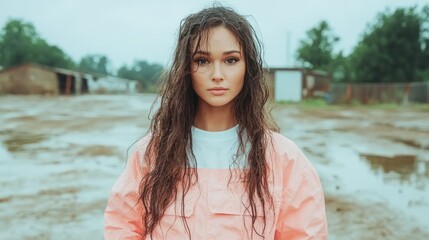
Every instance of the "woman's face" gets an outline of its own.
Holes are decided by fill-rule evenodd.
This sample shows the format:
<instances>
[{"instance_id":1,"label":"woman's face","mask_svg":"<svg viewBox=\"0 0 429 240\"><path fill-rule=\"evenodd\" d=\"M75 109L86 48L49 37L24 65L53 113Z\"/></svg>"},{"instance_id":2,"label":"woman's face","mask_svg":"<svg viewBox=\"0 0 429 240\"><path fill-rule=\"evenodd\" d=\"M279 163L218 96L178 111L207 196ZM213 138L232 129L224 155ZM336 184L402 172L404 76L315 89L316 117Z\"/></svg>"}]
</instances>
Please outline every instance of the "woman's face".
<instances>
[{"instance_id":1,"label":"woman's face","mask_svg":"<svg viewBox=\"0 0 429 240\"><path fill-rule=\"evenodd\" d=\"M192 59L192 68L191 79L194 90L198 96L199 102L199 108L226 107L230 109L234 105L234 100L241 90L243 86L246 67L244 56L242 49L233 33L223 26L219 26L210 29L207 34L202 34L209 39L201 38L200 45Z\"/></svg>"}]
</instances>

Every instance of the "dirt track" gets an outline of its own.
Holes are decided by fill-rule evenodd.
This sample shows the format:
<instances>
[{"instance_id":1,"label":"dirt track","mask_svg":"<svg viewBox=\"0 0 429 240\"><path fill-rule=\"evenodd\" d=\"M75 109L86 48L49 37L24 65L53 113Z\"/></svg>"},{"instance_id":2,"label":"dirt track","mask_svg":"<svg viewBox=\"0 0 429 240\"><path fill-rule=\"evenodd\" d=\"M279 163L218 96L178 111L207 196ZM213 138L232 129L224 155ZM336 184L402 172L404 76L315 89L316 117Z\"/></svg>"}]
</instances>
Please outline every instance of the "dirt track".
<instances>
[{"instance_id":1,"label":"dirt track","mask_svg":"<svg viewBox=\"0 0 429 240\"><path fill-rule=\"evenodd\" d=\"M92 96L70 97L0 96L0 239L102 239L103 223L103 212L111 186L124 166L127 148L140 136L146 132L149 122L147 118L154 96L147 95L129 96ZM331 107L322 109L289 105L276 107L273 113L284 134L295 141L305 152L319 172L326 195L330 239L429 239L429 183L429 107L421 110L357 108Z\"/></svg>"}]
</instances>

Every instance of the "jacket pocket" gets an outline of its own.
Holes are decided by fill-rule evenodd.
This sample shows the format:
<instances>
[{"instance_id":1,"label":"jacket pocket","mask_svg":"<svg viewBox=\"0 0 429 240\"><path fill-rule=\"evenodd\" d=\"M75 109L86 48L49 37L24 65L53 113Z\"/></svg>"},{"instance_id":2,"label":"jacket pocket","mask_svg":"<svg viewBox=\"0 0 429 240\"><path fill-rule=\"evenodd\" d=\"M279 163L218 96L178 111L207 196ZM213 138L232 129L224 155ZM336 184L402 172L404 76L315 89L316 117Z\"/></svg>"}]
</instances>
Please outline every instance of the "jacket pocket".
<instances>
[{"instance_id":1,"label":"jacket pocket","mask_svg":"<svg viewBox=\"0 0 429 240\"><path fill-rule=\"evenodd\" d=\"M209 192L209 199L208 199L210 211L215 214L221 214L240 215L244 215L244 206L242 202L242 198L241 193L237 193L224 190L217 190Z\"/></svg>"}]
</instances>

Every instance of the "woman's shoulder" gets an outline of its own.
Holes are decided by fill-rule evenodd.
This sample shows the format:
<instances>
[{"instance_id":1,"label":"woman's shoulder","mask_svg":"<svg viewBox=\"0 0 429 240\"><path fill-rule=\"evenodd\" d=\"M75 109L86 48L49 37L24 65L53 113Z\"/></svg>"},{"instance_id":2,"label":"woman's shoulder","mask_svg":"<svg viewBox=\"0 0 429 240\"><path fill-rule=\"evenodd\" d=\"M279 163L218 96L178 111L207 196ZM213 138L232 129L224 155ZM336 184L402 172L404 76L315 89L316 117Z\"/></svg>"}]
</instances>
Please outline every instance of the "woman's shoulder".
<instances>
[{"instance_id":1,"label":"woman's shoulder","mask_svg":"<svg viewBox=\"0 0 429 240\"><path fill-rule=\"evenodd\" d=\"M130 146L130 150L134 151L139 150L144 150L146 149L149 142L152 136L153 135L149 132L139 138Z\"/></svg>"},{"instance_id":2,"label":"woman's shoulder","mask_svg":"<svg viewBox=\"0 0 429 240\"><path fill-rule=\"evenodd\" d=\"M283 161L290 162L290 161L295 162L297 161L302 162L306 162L308 161L305 155L298 145L293 140L282 134L277 132L270 131L268 135L268 151L272 154L276 155L280 159Z\"/></svg>"},{"instance_id":3,"label":"woman's shoulder","mask_svg":"<svg viewBox=\"0 0 429 240\"><path fill-rule=\"evenodd\" d=\"M268 144L270 145L277 150L281 150L281 149L289 151L295 151L299 150L299 148L295 142L291 139L284 135L278 132L270 131L269 131L267 135L268 135Z\"/></svg>"},{"instance_id":4,"label":"woman's shoulder","mask_svg":"<svg viewBox=\"0 0 429 240\"><path fill-rule=\"evenodd\" d=\"M139 163L139 165L145 165L144 162L144 156L146 152L147 147L150 141L152 134L150 133L146 133L146 134L135 141L129 148L127 152L127 157L128 161L134 161Z\"/></svg>"}]
</instances>

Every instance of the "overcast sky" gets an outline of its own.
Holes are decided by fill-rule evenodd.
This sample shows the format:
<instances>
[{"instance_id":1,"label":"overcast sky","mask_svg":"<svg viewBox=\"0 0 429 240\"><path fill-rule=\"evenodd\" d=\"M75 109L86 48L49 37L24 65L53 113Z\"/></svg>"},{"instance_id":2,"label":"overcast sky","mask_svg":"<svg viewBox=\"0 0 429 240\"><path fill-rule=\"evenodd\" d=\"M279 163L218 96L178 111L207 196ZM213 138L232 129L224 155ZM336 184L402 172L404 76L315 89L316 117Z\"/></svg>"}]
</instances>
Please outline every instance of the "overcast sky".
<instances>
[{"instance_id":1,"label":"overcast sky","mask_svg":"<svg viewBox=\"0 0 429 240\"><path fill-rule=\"evenodd\" d=\"M19 18L34 24L38 32L48 43L57 45L76 61L87 54L106 54L112 62L113 67L117 69L125 63L130 64L136 59L146 60L152 63L166 64L170 61L180 21L189 14L211 5L214 1L179 0L40 0L0 0L0 26L3 27L9 18ZM305 32L323 20L328 21L333 31L340 39L336 51L343 50L347 55L357 43L365 29L367 24L375 22L377 14L384 11L388 8L393 10L399 7L423 6L428 0L305 0L293 1L267 0L261 1L229 0L231 1L217 1L224 5L234 8L239 13L252 16L251 21L259 32L265 48L265 58L267 66L292 66L295 61L295 53L300 40L305 38Z\"/></svg>"}]
</instances>

